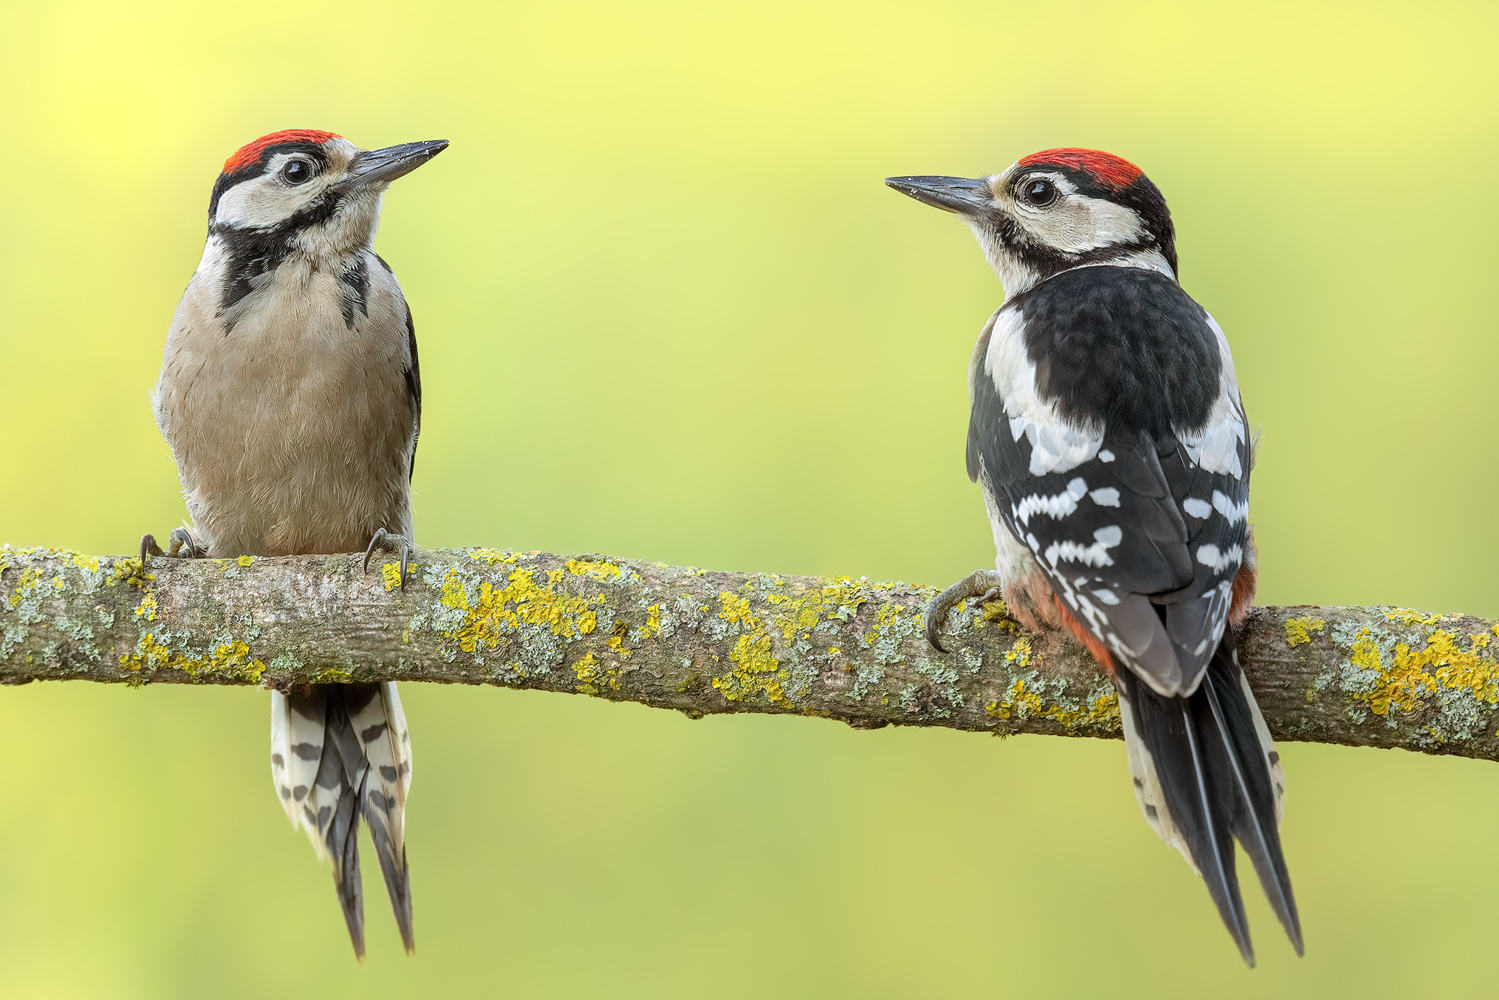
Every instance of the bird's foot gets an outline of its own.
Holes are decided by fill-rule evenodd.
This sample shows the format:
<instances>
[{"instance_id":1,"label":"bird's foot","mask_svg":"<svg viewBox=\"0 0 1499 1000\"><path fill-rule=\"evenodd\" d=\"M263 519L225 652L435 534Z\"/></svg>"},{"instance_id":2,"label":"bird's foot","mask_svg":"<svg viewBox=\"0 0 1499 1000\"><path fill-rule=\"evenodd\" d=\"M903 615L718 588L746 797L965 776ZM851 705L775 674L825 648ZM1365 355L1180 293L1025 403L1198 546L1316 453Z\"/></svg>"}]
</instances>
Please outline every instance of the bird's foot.
<instances>
[{"instance_id":1,"label":"bird's foot","mask_svg":"<svg viewBox=\"0 0 1499 1000\"><path fill-rule=\"evenodd\" d=\"M400 553L400 582L402 587L406 584L410 550L413 544L402 535L390 532L381 527L374 534L366 551L363 564L364 572L368 573L369 562L377 550L392 553Z\"/></svg>"},{"instance_id":2,"label":"bird's foot","mask_svg":"<svg viewBox=\"0 0 1499 1000\"><path fill-rule=\"evenodd\" d=\"M164 552L152 534L147 533L142 536L140 544L140 560L144 568L149 556L165 556L175 558L201 558L206 554L198 545L186 527L178 527L170 531L168 549Z\"/></svg>"},{"instance_id":3,"label":"bird's foot","mask_svg":"<svg viewBox=\"0 0 1499 1000\"><path fill-rule=\"evenodd\" d=\"M940 652L948 652L939 641L939 630L951 609L958 603L969 598L978 598L976 603L981 604L1001 597L1002 578L996 570L979 569L947 588L931 601L926 610L925 635L929 643Z\"/></svg>"}]
</instances>

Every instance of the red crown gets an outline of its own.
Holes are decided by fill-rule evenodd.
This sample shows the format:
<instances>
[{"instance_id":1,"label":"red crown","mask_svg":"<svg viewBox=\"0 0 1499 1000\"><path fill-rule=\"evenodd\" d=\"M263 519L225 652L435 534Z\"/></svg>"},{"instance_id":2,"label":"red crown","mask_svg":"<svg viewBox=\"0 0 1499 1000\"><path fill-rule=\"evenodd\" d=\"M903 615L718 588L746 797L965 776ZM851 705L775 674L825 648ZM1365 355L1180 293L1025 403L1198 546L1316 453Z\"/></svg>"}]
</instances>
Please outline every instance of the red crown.
<instances>
[{"instance_id":1,"label":"red crown","mask_svg":"<svg viewBox=\"0 0 1499 1000\"><path fill-rule=\"evenodd\" d=\"M1117 191L1127 187L1142 176L1142 170L1128 161L1109 153L1081 148L1058 148L1031 154L1019 160L1019 165L1027 167L1049 165L1061 166L1077 170L1087 174L1099 184Z\"/></svg>"},{"instance_id":2,"label":"red crown","mask_svg":"<svg viewBox=\"0 0 1499 1000\"><path fill-rule=\"evenodd\" d=\"M223 167L223 173L232 173L258 162L264 151L270 146L290 142L322 144L332 138L340 138L337 134L325 131L308 129L287 129L267 134L243 146L226 160Z\"/></svg>"}]
</instances>

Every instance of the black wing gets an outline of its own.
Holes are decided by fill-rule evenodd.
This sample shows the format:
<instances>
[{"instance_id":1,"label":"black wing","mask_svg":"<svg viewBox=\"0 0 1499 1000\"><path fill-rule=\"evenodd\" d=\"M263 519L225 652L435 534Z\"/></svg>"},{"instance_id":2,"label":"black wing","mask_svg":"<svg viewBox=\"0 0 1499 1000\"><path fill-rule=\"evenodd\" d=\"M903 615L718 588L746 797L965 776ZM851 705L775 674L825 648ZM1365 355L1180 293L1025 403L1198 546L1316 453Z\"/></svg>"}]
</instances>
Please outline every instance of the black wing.
<instances>
[{"instance_id":1,"label":"black wing","mask_svg":"<svg viewBox=\"0 0 1499 1000\"><path fill-rule=\"evenodd\" d=\"M1165 695L1194 690L1221 636L1247 535L1248 446L1236 388L1209 316L1164 275L1136 268L1097 267L1065 272L1007 303L990 322L972 369L968 463L970 475L984 480L1005 527L1031 550L1049 582L1068 607L1124 664Z\"/></svg>"}]
</instances>

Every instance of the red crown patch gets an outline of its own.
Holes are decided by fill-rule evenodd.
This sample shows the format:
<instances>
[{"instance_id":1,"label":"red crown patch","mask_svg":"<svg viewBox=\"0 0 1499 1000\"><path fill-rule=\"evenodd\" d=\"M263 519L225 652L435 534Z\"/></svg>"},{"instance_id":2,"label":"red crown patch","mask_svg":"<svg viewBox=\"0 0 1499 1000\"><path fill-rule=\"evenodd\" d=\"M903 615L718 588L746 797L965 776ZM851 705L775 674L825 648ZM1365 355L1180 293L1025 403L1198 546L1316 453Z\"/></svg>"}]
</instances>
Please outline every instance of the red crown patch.
<instances>
[{"instance_id":1,"label":"red crown patch","mask_svg":"<svg viewBox=\"0 0 1499 1000\"><path fill-rule=\"evenodd\" d=\"M1105 152L1078 148L1058 148L1031 154L1019 160L1019 165L1026 167L1048 165L1062 166L1086 173L1098 183L1115 191L1129 186L1142 176L1143 172L1137 166L1122 158Z\"/></svg>"},{"instance_id":2,"label":"red crown patch","mask_svg":"<svg viewBox=\"0 0 1499 1000\"><path fill-rule=\"evenodd\" d=\"M240 148L224 162L223 173L232 173L258 162L265 149L271 146L287 142L322 144L332 138L340 138L336 133L319 130L305 129L289 129L275 132L262 136Z\"/></svg>"}]
</instances>

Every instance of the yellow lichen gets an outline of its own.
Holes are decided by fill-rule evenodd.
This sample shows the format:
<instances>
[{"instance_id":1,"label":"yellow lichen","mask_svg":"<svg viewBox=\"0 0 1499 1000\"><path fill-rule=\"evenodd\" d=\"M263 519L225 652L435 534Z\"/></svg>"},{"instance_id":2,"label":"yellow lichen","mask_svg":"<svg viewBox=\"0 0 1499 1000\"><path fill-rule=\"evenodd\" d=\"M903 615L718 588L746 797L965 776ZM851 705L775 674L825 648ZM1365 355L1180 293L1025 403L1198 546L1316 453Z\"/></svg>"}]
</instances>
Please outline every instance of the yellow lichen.
<instances>
[{"instance_id":1,"label":"yellow lichen","mask_svg":"<svg viewBox=\"0 0 1499 1000\"><path fill-rule=\"evenodd\" d=\"M885 630L896 624L902 609L900 605L893 603L886 603L881 606L876 613L872 628L864 634L863 638L866 645L873 645Z\"/></svg>"},{"instance_id":2,"label":"yellow lichen","mask_svg":"<svg viewBox=\"0 0 1499 1000\"><path fill-rule=\"evenodd\" d=\"M773 641L760 617L754 614L748 601L728 591L721 591L719 617L732 624L739 624L748 631L737 639L729 657L734 666L727 674L712 679L712 686L730 701L741 701L757 692L763 693L771 703L787 701L785 686L790 677L775 656Z\"/></svg>"},{"instance_id":3,"label":"yellow lichen","mask_svg":"<svg viewBox=\"0 0 1499 1000\"><path fill-rule=\"evenodd\" d=\"M1287 644L1292 647L1302 644L1311 643L1310 633L1314 632L1321 633L1327 624L1324 620L1308 616L1287 619L1285 623L1285 631Z\"/></svg>"},{"instance_id":4,"label":"yellow lichen","mask_svg":"<svg viewBox=\"0 0 1499 1000\"><path fill-rule=\"evenodd\" d=\"M868 588L866 581L855 581L847 577L835 577L820 587L794 590L790 592L774 591L766 595L767 602L776 607L777 612L770 618L785 642L810 639L812 630L825 620L847 620L867 600ZM774 578L777 586L785 586L779 578Z\"/></svg>"},{"instance_id":5,"label":"yellow lichen","mask_svg":"<svg viewBox=\"0 0 1499 1000\"><path fill-rule=\"evenodd\" d=\"M92 555L80 554L74 554L72 560L75 566L86 571L91 573L99 571L100 565L98 557Z\"/></svg>"},{"instance_id":6,"label":"yellow lichen","mask_svg":"<svg viewBox=\"0 0 1499 1000\"><path fill-rule=\"evenodd\" d=\"M140 589L156 579L154 574L144 572L142 561L137 557L127 557L116 561L112 567L110 584L114 585L123 582L132 587Z\"/></svg>"},{"instance_id":7,"label":"yellow lichen","mask_svg":"<svg viewBox=\"0 0 1499 1000\"><path fill-rule=\"evenodd\" d=\"M258 683L266 670L264 662L252 656L248 644L240 640L233 640L217 647L210 657L192 657L174 652L151 633L147 633L138 641L136 653L120 656L120 663L129 669L137 671L147 668L154 670L171 669L181 670L194 678L206 673L227 673Z\"/></svg>"},{"instance_id":8,"label":"yellow lichen","mask_svg":"<svg viewBox=\"0 0 1499 1000\"><path fill-rule=\"evenodd\" d=\"M352 679L352 672L346 669L329 667L319 672L313 679L313 683L349 683Z\"/></svg>"},{"instance_id":9,"label":"yellow lichen","mask_svg":"<svg viewBox=\"0 0 1499 1000\"><path fill-rule=\"evenodd\" d=\"M242 555L236 558L236 561L240 567L249 568L255 561L253 556L247 555Z\"/></svg>"},{"instance_id":10,"label":"yellow lichen","mask_svg":"<svg viewBox=\"0 0 1499 1000\"><path fill-rule=\"evenodd\" d=\"M148 621L156 621L158 606L155 596L151 591L147 591L141 601L134 610L135 615Z\"/></svg>"},{"instance_id":11,"label":"yellow lichen","mask_svg":"<svg viewBox=\"0 0 1499 1000\"><path fill-rule=\"evenodd\" d=\"M1014 663L1023 669L1029 666L1033 651L1030 638L1026 636L1020 636L1005 654L1005 662Z\"/></svg>"},{"instance_id":12,"label":"yellow lichen","mask_svg":"<svg viewBox=\"0 0 1499 1000\"><path fill-rule=\"evenodd\" d=\"M593 653L589 652L571 666L577 679L574 690L590 695L598 695L601 685L613 691L620 691L619 670L603 668Z\"/></svg>"},{"instance_id":13,"label":"yellow lichen","mask_svg":"<svg viewBox=\"0 0 1499 1000\"><path fill-rule=\"evenodd\" d=\"M1112 730L1120 729L1120 713L1116 692L1097 696L1087 709L1068 709L1056 703L1048 703L1039 693L1029 690L1024 679L1016 679L1008 690L1005 700L988 702L984 707L986 714L998 720L1040 718L1055 721L1070 731L1085 727L1096 727Z\"/></svg>"},{"instance_id":14,"label":"yellow lichen","mask_svg":"<svg viewBox=\"0 0 1499 1000\"><path fill-rule=\"evenodd\" d=\"M1375 715L1388 716L1392 710L1410 712L1422 707L1424 696L1444 691L1465 692L1483 704L1499 704L1499 664L1478 655L1485 645L1470 641L1468 650L1459 646L1459 635L1437 627L1427 636L1425 648L1413 651L1406 643L1396 643L1390 665L1384 664L1375 640L1368 629L1361 629L1354 641L1350 657L1353 666L1376 673L1372 689L1354 694L1354 698L1367 703Z\"/></svg>"},{"instance_id":15,"label":"yellow lichen","mask_svg":"<svg viewBox=\"0 0 1499 1000\"><path fill-rule=\"evenodd\" d=\"M617 580L620 575L620 566L608 562L572 559L564 563L567 570L575 575L589 575L601 580Z\"/></svg>"},{"instance_id":16,"label":"yellow lichen","mask_svg":"<svg viewBox=\"0 0 1499 1000\"><path fill-rule=\"evenodd\" d=\"M477 548L469 551L469 555L472 560L485 562L491 568L502 563L513 563L519 558L516 554L490 548Z\"/></svg>"},{"instance_id":17,"label":"yellow lichen","mask_svg":"<svg viewBox=\"0 0 1499 1000\"><path fill-rule=\"evenodd\" d=\"M381 565L381 572L385 591L390 592L402 586L401 576L399 563L389 562Z\"/></svg>"},{"instance_id":18,"label":"yellow lichen","mask_svg":"<svg viewBox=\"0 0 1499 1000\"><path fill-rule=\"evenodd\" d=\"M497 588L489 581L482 581L476 602L471 605L466 587L455 569L450 569L444 581L442 599L443 605L468 612L459 626L447 634L458 641L460 648L469 653L499 646L502 633L513 633L523 625L543 626L554 636L571 638L592 632L597 616L589 611L590 604L603 598L587 598L554 590L561 578L560 570L548 574L547 585L537 585L530 569L518 568L510 573L506 586Z\"/></svg>"},{"instance_id":19,"label":"yellow lichen","mask_svg":"<svg viewBox=\"0 0 1499 1000\"><path fill-rule=\"evenodd\" d=\"M1389 621L1407 626L1422 625L1437 625L1444 616L1437 614L1427 616L1414 610L1401 608L1394 608L1384 611L1384 617Z\"/></svg>"}]
</instances>

